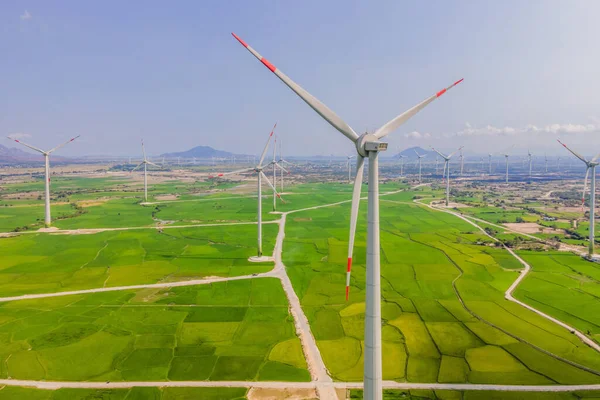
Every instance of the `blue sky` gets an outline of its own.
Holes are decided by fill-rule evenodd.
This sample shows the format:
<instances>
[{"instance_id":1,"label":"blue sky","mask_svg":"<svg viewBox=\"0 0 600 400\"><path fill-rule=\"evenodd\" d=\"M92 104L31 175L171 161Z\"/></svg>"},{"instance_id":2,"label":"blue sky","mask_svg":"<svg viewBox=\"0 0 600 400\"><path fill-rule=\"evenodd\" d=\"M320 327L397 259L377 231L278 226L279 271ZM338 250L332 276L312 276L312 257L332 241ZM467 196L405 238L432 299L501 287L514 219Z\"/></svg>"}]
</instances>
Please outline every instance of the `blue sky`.
<instances>
[{"instance_id":1,"label":"blue sky","mask_svg":"<svg viewBox=\"0 0 600 400\"><path fill-rule=\"evenodd\" d=\"M521 153L529 147L539 152L561 153L555 141L558 136L585 152L600 152L600 54L598 50L600 1L439 1L417 2L391 1L308 1L294 2L258 1L94 2L70 1L0 1L0 74L0 129L2 136L16 134L41 147L50 147L76 134L82 135L79 141L61 150L61 154L137 154L141 137L146 140L148 153L155 154L203 145L240 153L259 153L273 123L277 121L285 153L297 155L350 153L353 146L300 100L230 36L232 30L303 87L335 111L358 132L373 130L433 93L464 76L465 81L419 114L388 138L391 148L433 144L446 149L462 145L474 152L500 151L514 143Z\"/></svg>"}]
</instances>

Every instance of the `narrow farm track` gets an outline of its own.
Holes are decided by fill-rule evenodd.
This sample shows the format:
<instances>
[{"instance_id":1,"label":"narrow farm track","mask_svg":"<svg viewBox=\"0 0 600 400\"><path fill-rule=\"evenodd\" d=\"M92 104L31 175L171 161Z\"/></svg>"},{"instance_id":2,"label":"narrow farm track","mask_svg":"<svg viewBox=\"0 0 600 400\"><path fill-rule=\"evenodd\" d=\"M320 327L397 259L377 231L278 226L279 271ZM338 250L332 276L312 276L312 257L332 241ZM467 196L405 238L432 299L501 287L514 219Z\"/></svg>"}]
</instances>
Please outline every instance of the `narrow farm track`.
<instances>
[{"instance_id":1,"label":"narrow farm track","mask_svg":"<svg viewBox=\"0 0 600 400\"><path fill-rule=\"evenodd\" d=\"M22 386L48 390L55 390L64 388L79 389L124 389L136 387L193 387L202 388L221 387L240 388L295 389L318 389L319 385L317 382L302 382L268 381L257 382L249 381L140 381L118 382L79 382L45 381L0 379L0 386ZM383 381L383 389L415 390L419 389L430 390L488 391L525 392L567 392L600 390L600 384L578 385L505 385L495 384L409 383L390 381ZM332 389L363 389L363 382L331 382L320 386Z\"/></svg>"},{"instance_id":2,"label":"narrow farm track","mask_svg":"<svg viewBox=\"0 0 600 400\"><path fill-rule=\"evenodd\" d=\"M531 306L513 297L513 292L517 287L525 278L531 270L531 266L520 257L511 249L503 245L503 248L506 250L523 265L524 269L519 272L519 276L505 292L505 298L510 301L514 302L527 309L558 325L576 335L583 342L600 353L600 346L575 328L543 312L538 310ZM432 209L448 213L457 217L479 229L483 233L494 241L498 241L497 239L490 235L482 228L468 218L452 211L415 201L417 203L428 207Z\"/></svg>"}]
</instances>

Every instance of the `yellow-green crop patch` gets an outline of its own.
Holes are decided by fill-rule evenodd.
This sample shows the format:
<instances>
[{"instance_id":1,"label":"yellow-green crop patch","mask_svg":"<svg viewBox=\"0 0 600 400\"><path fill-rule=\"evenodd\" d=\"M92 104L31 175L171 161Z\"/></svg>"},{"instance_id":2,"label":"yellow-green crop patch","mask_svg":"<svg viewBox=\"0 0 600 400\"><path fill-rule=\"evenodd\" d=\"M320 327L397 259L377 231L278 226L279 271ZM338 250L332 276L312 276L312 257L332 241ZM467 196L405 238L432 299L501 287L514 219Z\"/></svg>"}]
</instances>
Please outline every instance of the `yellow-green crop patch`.
<instances>
[{"instance_id":1,"label":"yellow-green crop patch","mask_svg":"<svg viewBox=\"0 0 600 400\"><path fill-rule=\"evenodd\" d=\"M271 278L256 278L195 286L163 289L146 299L140 299L135 291L110 292L34 300L13 301L0 305L0 314L3 322L0 326L0 374L2 378L46 380L103 381L142 380L262 380L305 381L310 379L294 328L284 293L279 280Z\"/></svg>"}]
</instances>

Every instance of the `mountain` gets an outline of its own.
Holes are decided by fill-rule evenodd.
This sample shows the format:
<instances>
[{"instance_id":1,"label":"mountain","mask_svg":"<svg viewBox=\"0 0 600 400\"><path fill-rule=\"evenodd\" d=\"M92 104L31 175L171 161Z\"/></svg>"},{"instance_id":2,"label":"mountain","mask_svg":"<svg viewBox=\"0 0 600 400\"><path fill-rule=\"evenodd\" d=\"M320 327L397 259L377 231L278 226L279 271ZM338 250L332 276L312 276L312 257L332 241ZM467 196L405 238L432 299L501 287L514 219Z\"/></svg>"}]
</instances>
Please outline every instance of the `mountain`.
<instances>
[{"instance_id":1,"label":"mountain","mask_svg":"<svg viewBox=\"0 0 600 400\"><path fill-rule=\"evenodd\" d=\"M191 158L208 159L213 157L226 158L233 156L235 154L228 152L214 149L208 146L198 146L189 150L181 152L165 153L160 155L160 157L171 158L179 157L184 158Z\"/></svg>"},{"instance_id":2,"label":"mountain","mask_svg":"<svg viewBox=\"0 0 600 400\"><path fill-rule=\"evenodd\" d=\"M17 148L10 148L0 144L0 164L32 163L42 163L44 160L42 155L37 153L30 153ZM67 158L53 155L51 157L51 162L63 162L68 160Z\"/></svg>"},{"instance_id":3,"label":"mountain","mask_svg":"<svg viewBox=\"0 0 600 400\"><path fill-rule=\"evenodd\" d=\"M417 154L416 156L415 151L421 155L426 155L426 157L424 158L431 159L435 159L435 156L437 156L436 152L430 150L426 150L418 146L408 148L395 155L394 154L394 158L399 158L401 154L403 156L404 156L409 159L417 159Z\"/></svg>"}]
</instances>

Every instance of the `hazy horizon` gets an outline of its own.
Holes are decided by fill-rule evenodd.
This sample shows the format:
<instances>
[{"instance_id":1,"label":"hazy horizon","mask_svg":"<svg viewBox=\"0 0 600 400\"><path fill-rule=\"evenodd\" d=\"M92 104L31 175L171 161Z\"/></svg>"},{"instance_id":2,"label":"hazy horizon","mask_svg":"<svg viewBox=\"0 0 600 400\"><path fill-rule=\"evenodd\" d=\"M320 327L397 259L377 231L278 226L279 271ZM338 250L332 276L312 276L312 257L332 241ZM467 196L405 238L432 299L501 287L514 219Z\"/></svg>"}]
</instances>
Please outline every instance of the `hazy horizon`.
<instances>
[{"instance_id":1,"label":"hazy horizon","mask_svg":"<svg viewBox=\"0 0 600 400\"><path fill-rule=\"evenodd\" d=\"M582 0L571 2L552 1L508 2L407 3L388 1L373 3L327 2L277 3L267 2L203 3L197 2L128 4L119 2L54 4L38 1L0 4L1 44L7 57L0 66L3 77L0 122L2 136L18 134L25 142L48 149L78 134L80 139L59 151L58 155L134 155L140 153L139 142L143 137L149 154L183 151L201 145L241 154L259 154L275 121L285 154L302 156L352 153L353 145L298 98L229 35L233 31L294 80L335 111L358 132L371 131L452 82L464 77L465 81L439 99L387 138L390 154L400 148L434 145L446 151L464 144L467 153L500 152L514 144L514 154L525 154L529 148L538 155L569 155L556 142L557 136L585 155L600 153L600 102L596 95L600 88L596 70L600 60L593 38L600 36L595 17L600 9L600 2ZM11 148L19 146L5 139L0 143Z\"/></svg>"}]
</instances>

